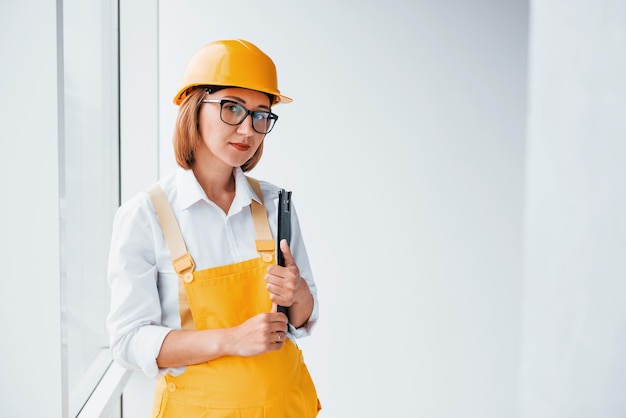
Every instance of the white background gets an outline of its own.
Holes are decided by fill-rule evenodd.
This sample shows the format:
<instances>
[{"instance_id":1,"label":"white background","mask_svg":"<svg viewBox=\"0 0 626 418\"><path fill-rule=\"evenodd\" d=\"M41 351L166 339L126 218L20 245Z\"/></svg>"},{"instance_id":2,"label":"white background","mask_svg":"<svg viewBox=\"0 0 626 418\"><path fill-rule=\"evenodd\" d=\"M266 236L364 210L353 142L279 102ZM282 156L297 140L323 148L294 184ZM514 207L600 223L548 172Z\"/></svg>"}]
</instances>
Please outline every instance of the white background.
<instances>
[{"instance_id":1,"label":"white background","mask_svg":"<svg viewBox=\"0 0 626 418\"><path fill-rule=\"evenodd\" d=\"M578 417L626 417L626 291L626 117L626 1L577 1L535 2L531 30L528 143L527 147L525 217L525 248L523 306L523 347L520 365L520 415L525 418Z\"/></svg>"},{"instance_id":2,"label":"white background","mask_svg":"<svg viewBox=\"0 0 626 418\"><path fill-rule=\"evenodd\" d=\"M263 48L278 64L280 88L296 101L274 108L281 118L268 140L263 161L252 174L293 190L320 293L321 320L313 336L300 341L324 407L320 417L544 418L625 416L626 354L626 237L626 128L623 115L626 104L626 5L620 0L555 0L538 2L480 1L296 2L227 2L122 0L122 198L127 198L173 167L170 140L176 109L171 102L187 57L204 43L224 37L243 37ZM55 11L47 1L30 1L0 5L0 50L4 66L1 87L0 168L6 187L2 195L2 285L0 315L5 321L0 352L4 361L0 393L0 416L63 416L59 305L58 140L56 82ZM150 408L150 383L136 375L123 399L132 418Z\"/></svg>"}]
</instances>

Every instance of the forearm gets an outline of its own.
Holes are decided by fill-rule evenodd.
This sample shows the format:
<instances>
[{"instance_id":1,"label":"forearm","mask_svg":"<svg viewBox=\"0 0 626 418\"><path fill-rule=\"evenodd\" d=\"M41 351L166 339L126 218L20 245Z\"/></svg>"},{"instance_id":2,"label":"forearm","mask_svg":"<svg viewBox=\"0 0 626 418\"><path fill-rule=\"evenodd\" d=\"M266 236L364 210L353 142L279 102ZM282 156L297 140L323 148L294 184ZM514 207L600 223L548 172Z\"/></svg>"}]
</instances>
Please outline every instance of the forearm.
<instances>
[{"instance_id":1,"label":"forearm","mask_svg":"<svg viewBox=\"0 0 626 418\"><path fill-rule=\"evenodd\" d=\"M177 330L173 330L167 334L162 344L157 360L157 365L161 368L172 368L203 363L218 358L227 354L225 349L226 329L213 329L211 330L191 331Z\"/></svg>"}]
</instances>

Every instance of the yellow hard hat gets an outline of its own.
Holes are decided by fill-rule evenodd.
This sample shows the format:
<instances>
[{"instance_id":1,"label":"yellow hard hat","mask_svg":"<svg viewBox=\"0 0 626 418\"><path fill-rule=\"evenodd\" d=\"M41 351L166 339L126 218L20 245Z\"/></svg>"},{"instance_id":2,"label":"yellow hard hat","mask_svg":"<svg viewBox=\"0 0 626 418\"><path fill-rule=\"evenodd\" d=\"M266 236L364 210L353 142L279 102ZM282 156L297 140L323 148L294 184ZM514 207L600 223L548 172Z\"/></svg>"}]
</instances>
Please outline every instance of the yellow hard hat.
<instances>
[{"instance_id":1,"label":"yellow hard hat","mask_svg":"<svg viewBox=\"0 0 626 418\"><path fill-rule=\"evenodd\" d=\"M239 39L214 41L204 46L191 57L185 68L180 89L174 98L174 104L179 105L183 101L189 88L194 86L203 85L228 86L251 89L270 94L274 96L274 103L290 103L292 99L281 94L277 85L277 76L275 64L266 54L253 44L247 41Z\"/></svg>"}]
</instances>

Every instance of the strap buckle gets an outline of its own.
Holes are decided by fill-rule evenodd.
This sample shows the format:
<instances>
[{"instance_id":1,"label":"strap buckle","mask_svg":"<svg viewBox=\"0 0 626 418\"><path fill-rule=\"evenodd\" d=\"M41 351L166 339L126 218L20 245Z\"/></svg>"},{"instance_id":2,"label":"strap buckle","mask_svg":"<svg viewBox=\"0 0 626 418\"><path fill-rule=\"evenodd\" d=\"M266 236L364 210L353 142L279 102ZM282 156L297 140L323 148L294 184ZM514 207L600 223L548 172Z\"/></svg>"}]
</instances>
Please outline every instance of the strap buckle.
<instances>
[{"instance_id":1,"label":"strap buckle","mask_svg":"<svg viewBox=\"0 0 626 418\"><path fill-rule=\"evenodd\" d=\"M191 282L193 279L193 272L195 268L195 264L189 252L180 257L172 261L173 266L178 276L186 282Z\"/></svg>"},{"instance_id":2,"label":"strap buckle","mask_svg":"<svg viewBox=\"0 0 626 418\"><path fill-rule=\"evenodd\" d=\"M275 244L273 240L256 240L256 245L257 251L261 256L265 262L272 262L275 250Z\"/></svg>"}]
</instances>

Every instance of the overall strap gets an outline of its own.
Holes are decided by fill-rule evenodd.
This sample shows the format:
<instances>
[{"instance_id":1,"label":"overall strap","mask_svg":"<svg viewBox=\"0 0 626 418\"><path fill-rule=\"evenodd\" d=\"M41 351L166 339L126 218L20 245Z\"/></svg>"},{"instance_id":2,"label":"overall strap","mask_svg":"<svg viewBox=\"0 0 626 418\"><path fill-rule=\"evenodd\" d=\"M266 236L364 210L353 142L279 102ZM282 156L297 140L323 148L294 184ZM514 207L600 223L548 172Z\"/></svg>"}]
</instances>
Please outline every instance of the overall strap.
<instances>
[{"instance_id":1,"label":"overall strap","mask_svg":"<svg viewBox=\"0 0 626 418\"><path fill-rule=\"evenodd\" d=\"M260 203L253 199L251 203L251 212L254 224L256 236L256 243L257 251L265 261L270 261L275 251L275 244L272 236L266 211L263 205L263 195L258 180L252 177L246 176L250 185L261 201Z\"/></svg>"},{"instance_id":2,"label":"overall strap","mask_svg":"<svg viewBox=\"0 0 626 418\"><path fill-rule=\"evenodd\" d=\"M181 232L170 204L163 190L157 183L147 189L147 192L151 198L171 256L174 269L180 278L186 281L190 281L193 277L193 273L195 264L185 245Z\"/></svg>"}]
</instances>

